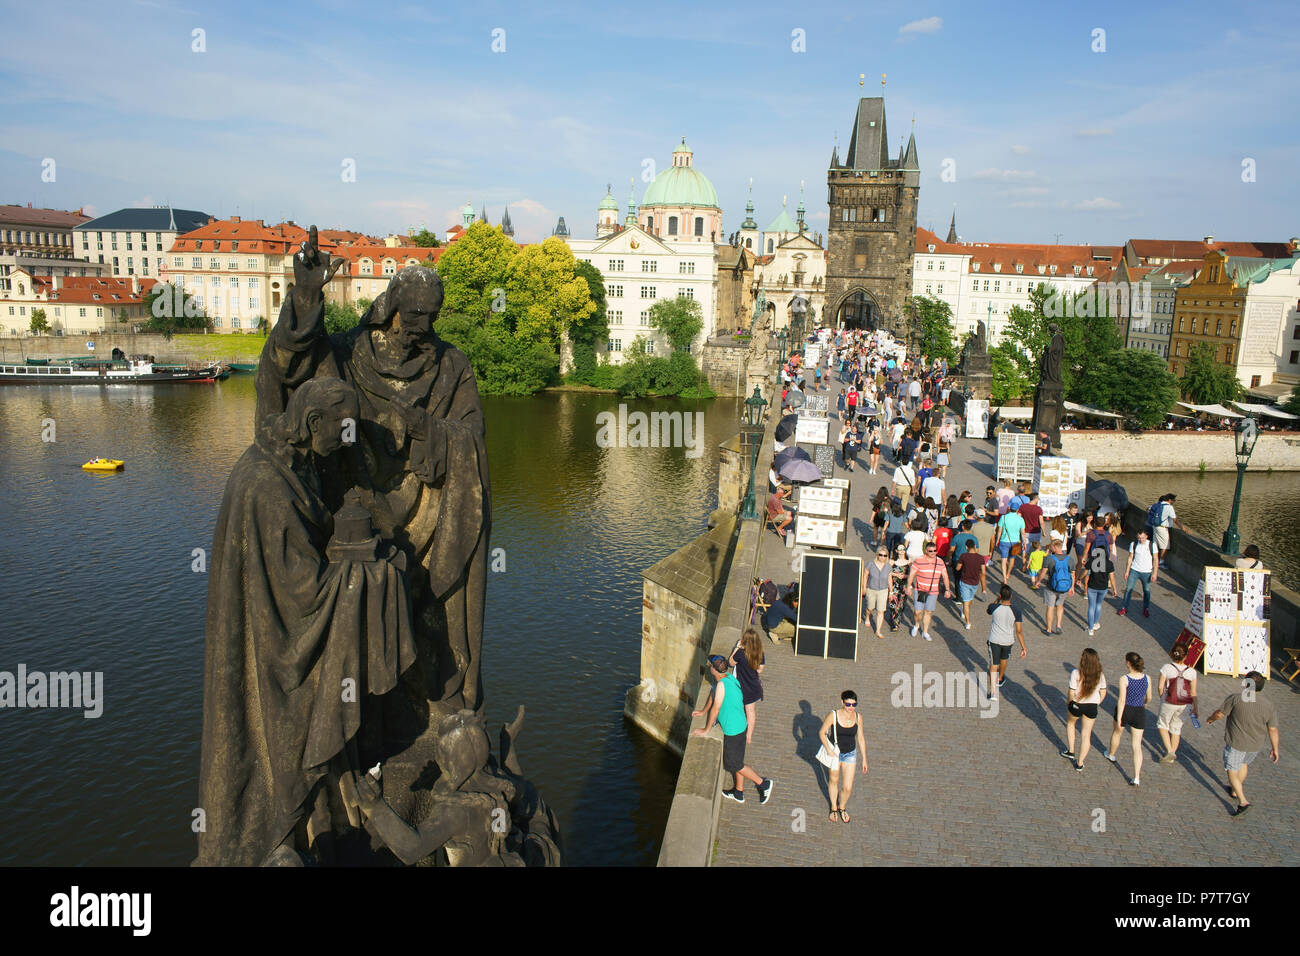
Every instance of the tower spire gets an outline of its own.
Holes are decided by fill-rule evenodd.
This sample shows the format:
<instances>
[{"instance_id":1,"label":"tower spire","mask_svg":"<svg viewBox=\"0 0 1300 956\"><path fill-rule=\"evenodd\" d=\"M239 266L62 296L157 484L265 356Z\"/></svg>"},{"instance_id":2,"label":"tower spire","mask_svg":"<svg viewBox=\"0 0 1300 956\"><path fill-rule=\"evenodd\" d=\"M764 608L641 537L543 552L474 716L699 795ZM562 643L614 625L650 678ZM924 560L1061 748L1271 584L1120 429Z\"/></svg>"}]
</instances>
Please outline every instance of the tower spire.
<instances>
[{"instance_id":1,"label":"tower spire","mask_svg":"<svg viewBox=\"0 0 1300 956\"><path fill-rule=\"evenodd\" d=\"M958 239L955 227L955 203L950 223L950 227L947 235L946 242L950 243L954 243L958 242Z\"/></svg>"}]
</instances>

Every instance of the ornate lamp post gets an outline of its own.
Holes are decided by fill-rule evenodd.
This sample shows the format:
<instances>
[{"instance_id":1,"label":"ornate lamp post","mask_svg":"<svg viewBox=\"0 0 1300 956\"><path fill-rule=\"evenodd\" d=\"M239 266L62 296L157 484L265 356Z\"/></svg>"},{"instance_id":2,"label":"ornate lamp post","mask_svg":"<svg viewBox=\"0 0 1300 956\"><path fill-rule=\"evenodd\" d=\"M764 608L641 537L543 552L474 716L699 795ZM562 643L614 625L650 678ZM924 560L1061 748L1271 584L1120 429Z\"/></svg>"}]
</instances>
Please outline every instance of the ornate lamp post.
<instances>
[{"instance_id":1,"label":"ornate lamp post","mask_svg":"<svg viewBox=\"0 0 1300 956\"><path fill-rule=\"evenodd\" d=\"M779 362L783 363L787 356L786 350L787 334L784 328L775 333L778 341L779 355Z\"/></svg>"},{"instance_id":2,"label":"ornate lamp post","mask_svg":"<svg viewBox=\"0 0 1300 956\"><path fill-rule=\"evenodd\" d=\"M1232 556L1239 555L1240 538L1237 527L1238 514L1244 474L1258 437L1258 426L1254 418L1248 417L1239 422L1234 434L1237 479L1230 520L1223 537L1222 546L1223 553Z\"/></svg>"},{"instance_id":3,"label":"ornate lamp post","mask_svg":"<svg viewBox=\"0 0 1300 956\"><path fill-rule=\"evenodd\" d=\"M742 427L742 436L747 436L751 447L751 468L747 490L743 503L741 517L746 520L758 519L755 496L755 477L756 465L763 432L763 410L769 403L762 398L760 388L756 386L753 395L743 403L741 419Z\"/></svg>"}]
</instances>

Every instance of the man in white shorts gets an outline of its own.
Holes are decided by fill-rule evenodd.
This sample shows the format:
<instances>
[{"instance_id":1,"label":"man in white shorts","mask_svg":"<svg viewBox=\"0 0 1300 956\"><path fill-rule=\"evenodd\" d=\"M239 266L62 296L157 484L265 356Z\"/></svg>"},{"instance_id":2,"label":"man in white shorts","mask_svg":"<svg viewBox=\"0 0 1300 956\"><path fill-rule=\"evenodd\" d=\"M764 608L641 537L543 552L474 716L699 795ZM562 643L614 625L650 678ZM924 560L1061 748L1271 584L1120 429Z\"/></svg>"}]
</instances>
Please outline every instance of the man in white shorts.
<instances>
[{"instance_id":1,"label":"man in white shorts","mask_svg":"<svg viewBox=\"0 0 1300 956\"><path fill-rule=\"evenodd\" d=\"M1193 715L1199 720L1197 705L1197 673L1195 668L1183 664L1186 652L1185 644L1177 644L1169 651L1172 661L1161 668L1159 675L1159 694L1161 701L1157 726L1167 753L1159 762L1166 765L1175 761L1185 713L1190 703Z\"/></svg>"},{"instance_id":2,"label":"man in white shorts","mask_svg":"<svg viewBox=\"0 0 1300 956\"><path fill-rule=\"evenodd\" d=\"M1174 506L1176 494L1168 493L1160 499L1164 503L1160 521L1153 526L1153 539L1159 551L1159 560L1162 567L1167 567L1166 557L1170 544L1170 527L1175 525L1181 530L1186 530L1177 517Z\"/></svg>"}]
</instances>

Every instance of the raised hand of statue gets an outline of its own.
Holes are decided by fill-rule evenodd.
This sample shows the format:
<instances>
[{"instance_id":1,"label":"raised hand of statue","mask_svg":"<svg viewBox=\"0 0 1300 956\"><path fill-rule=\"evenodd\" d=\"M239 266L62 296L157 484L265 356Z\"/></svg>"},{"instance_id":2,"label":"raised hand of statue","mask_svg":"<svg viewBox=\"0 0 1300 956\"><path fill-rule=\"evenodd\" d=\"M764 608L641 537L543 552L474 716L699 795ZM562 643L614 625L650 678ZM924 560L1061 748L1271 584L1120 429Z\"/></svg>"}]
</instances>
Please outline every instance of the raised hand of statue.
<instances>
[{"instance_id":1,"label":"raised hand of statue","mask_svg":"<svg viewBox=\"0 0 1300 956\"><path fill-rule=\"evenodd\" d=\"M322 300L324 287L347 260L325 254L319 249L317 227L312 225L307 239L293 256L294 286L292 292L295 311L303 320L318 308Z\"/></svg>"}]
</instances>

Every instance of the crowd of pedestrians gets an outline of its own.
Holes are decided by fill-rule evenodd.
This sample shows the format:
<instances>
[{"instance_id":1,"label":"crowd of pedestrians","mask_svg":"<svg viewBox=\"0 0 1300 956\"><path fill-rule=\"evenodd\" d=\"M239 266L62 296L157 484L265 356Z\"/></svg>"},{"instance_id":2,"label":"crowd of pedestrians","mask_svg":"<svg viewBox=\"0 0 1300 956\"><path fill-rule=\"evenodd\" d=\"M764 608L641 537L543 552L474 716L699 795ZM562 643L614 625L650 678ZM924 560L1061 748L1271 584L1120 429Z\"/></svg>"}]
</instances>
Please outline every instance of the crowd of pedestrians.
<instances>
[{"instance_id":1,"label":"crowd of pedestrians","mask_svg":"<svg viewBox=\"0 0 1300 956\"><path fill-rule=\"evenodd\" d=\"M1121 550L1122 516L1110 510L1081 509L1073 500L1061 514L1046 514L1033 484L1002 478L984 488L982 497L952 486L947 474L958 437L957 418L946 410L952 387L945 361L909 356L885 335L855 333L823 339L826 374L813 377L836 391L834 406L838 422L839 465L849 474L863 464L868 474L886 480L867 501L864 539L868 549L861 580L862 623L879 640L910 625L910 636L931 643L937 618L951 612L966 632L974 629L973 608L996 590L996 600L986 602L988 698L998 700L1013 653L1027 659L1026 612L1010 584L1019 573L1042 598L1042 635L1064 635L1067 607L1078 597L1077 615L1090 638L1103 628L1108 596L1117 615L1127 616L1135 590L1141 589L1143 618L1151 617L1153 590L1169 551L1171 527L1181 528L1171 492L1149 510L1146 523ZM1148 703L1159 697L1158 730L1165 764L1176 761L1185 719L1200 727L1195 669L1184 664L1185 647L1176 645L1154 684L1139 653L1127 652L1118 682L1106 760L1132 762L1131 786L1140 787ZM752 741L765 661L758 631L750 628L728 658L711 659L716 691L702 715L723 726L724 768L734 781L723 795L742 802L747 779L766 803L773 784L744 764L744 745ZM828 768L830 821L846 823L855 774L867 774L866 735L855 692L844 691L840 705L821 721L819 760ZM1242 790L1249 762L1267 746L1276 762L1278 741L1275 712L1260 696L1262 676L1255 691L1230 696L1208 721L1228 720L1224 760L1229 789L1243 814L1250 806ZM1090 752L1093 729L1110 690L1098 651L1087 646L1065 685L1065 756L1080 774ZM794 639L798 595L793 588L771 601L759 620L771 640ZM773 473L769 512L783 537L791 520L782 503L790 491ZM1257 549L1250 546L1236 566L1262 568ZM792 383L806 381L809 373L794 361ZM1127 729L1132 757L1118 754ZM1117 564L1123 560L1122 597Z\"/></svg>"}]
</instances>

